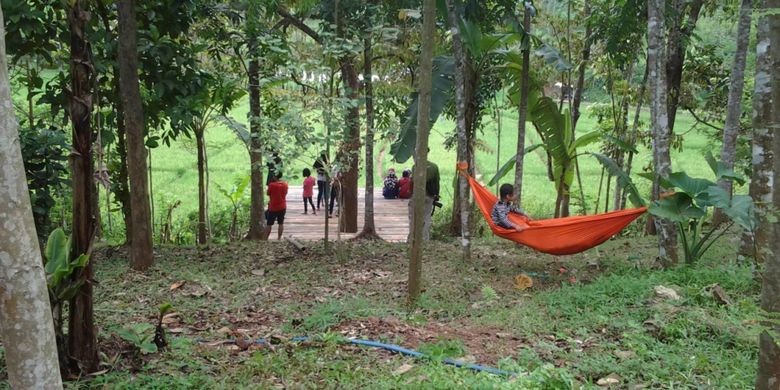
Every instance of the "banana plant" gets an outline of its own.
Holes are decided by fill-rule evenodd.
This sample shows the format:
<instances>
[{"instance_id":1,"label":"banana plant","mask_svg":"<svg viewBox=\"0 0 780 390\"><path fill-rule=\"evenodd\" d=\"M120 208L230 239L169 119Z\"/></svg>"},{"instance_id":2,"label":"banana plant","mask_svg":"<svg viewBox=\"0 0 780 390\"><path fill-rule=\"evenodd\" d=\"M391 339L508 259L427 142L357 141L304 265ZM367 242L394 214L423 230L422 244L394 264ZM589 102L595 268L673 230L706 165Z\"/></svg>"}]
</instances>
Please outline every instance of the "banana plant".
<instances>
[{"instance_id":1,"label":"banana plant","mask_svg":"<svg viewBox=\"0 0 780 390\"><path fill-rule=\"evenodd\" d=\"M53 306L57 306L61 303L73 298L84 282L82 279L70 277L75 273L86 266L89 260L89 254L82 254L75 259L70 259L71 238L67 237L62 229L58 228L53 231L48 238L45 250L45 264L44 268L51 301Z\"/></svg>"},{"instance_id":2,"label":"banana plant","mask_svg":"<svg viewBox=\"0 0 780 390\"><path fill-rule=\"evenodd\" d=\"M238 239L237 223L238 215L241 199L244 197L245 191L250 181L251 176L247 175L232 187L229 191L217 184L217 188L222 195L231 202L232 208L232 215L231 224L229 230L230 241Z\"/></svg>"}]
</instances>

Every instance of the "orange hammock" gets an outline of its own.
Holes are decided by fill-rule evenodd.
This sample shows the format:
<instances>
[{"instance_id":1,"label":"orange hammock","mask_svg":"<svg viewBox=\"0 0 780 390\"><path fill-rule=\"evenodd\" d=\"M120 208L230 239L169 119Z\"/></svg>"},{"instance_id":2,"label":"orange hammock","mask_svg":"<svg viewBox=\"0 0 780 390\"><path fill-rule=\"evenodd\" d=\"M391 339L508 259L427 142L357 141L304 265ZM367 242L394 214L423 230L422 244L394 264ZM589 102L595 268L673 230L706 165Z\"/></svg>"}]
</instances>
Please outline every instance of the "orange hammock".
<instances>
[{"instance_id":1,"label":"orange hammock","mask_svg":"<svg viewBox=\"0 0 780 390\"><path fill-rule=\"evenodd\" d=\"M524 228L521 232L500 227L494 224L491 215L492 209L498 198L464 171L466 166L459 164L458 169L459 173L468 179L478 206L494 234L505 239L520 243L541 252L557 255L565 255L579 253L603 243L621 230L647 210L647 206L593 215L568 217L542 220L531 220L515 213L509 213L509 220Z\"/></svg>"}]
</instances>

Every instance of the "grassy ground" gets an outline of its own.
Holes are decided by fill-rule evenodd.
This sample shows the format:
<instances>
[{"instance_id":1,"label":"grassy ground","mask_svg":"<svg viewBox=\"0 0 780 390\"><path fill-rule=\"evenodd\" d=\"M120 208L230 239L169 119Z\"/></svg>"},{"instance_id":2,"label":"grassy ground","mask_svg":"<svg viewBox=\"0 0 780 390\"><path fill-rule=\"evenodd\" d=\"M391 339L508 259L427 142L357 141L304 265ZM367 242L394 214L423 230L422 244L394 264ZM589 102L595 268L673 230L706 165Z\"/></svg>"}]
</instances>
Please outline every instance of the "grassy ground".
<instances>
[{"instance_id":1,"label":"grassy ground","mask_svg":"<svg viewBox=\"0 0 780 390\"><path fill-rule=\"evenodd\" d=\"M157 225L168 206L179 200L181 204L173 213L173 218L181 226L190 226L180 222L194 217L197 207L197 183L196 158L194 141L182 138L169 148L164 146L153 150L153 186ZM235 181L248 175L249 163L246 150L233 133L223 126L216 124L206 134L209 157L210 181L210 209L214 219L222 218L218 214L226 214L229 207L229 201L219 192L218 187L230 188ZM516 126L517 116L514 110L502 110L500 146L499 155L497 123L490 118L485 118L487 123L479 137L487 146L477 152L478 171L488 180L496 172L496 159L503 163L513 155L516 147ZM537 150L526 158L523 201L525 208L538 217L551 216L554 205L555 193L554 185L547 179L545 159L541 151ZM681 111L677 118L677 131L684 134L684 150L673 152L673 162L675 170L685 170L693 177L708 177L712 174L703 159L704 152L714 149L706 137L690 130L694 124L693 118ZM452 186L446 184L452 182L454 174L455 151L441 147L454 125L452 121L441 118L432 129L430 159L439 165L442 177L442 197L445 204L449 203L452 197ZM593 213L595 201L598 195L601 167L594 158L586 156L580 160L580 165L588 213ZM320 147L306 151L302 157L285 165L289 168L287 175L291 183L300 185L300 171L311 163ZM393 163L389 154L389 143L378 140L375 155L379 156L383 149L381 164L386 168L393 166L400 172L402 168L411 167L411 161L404 164ZM648 147L639 146L640 153L634 161L634 173L651 164L651 153ZM578 127L580 135L596 129L596 118L589 115L587 107ZM232 112L233 117L242 120L247 117L248 103L244 102ZM526 145L539 143L538 135L529 129ZM649 191L649 184L646 180L635 176L635 181L643 191ZM316 131L321 131L321 119L315 112L311 117ZM578 201L572 207L573 212L579 212L581 208ZM587 151L598 151L599 145L592 145ZM646 124L648 120L646 111L642 116ZM382 177L376 177L375 182L379 184ZM115 213L114 220L119 221L119 214ZM362 174L360 180L362 186L365 179Z\"/></svg>"},{"instance_id":2,"label":"grassy ground","mask_svg":"<svg viewBox=\"0 0 780 390\"><path fill-rule=\"evenodd\" d=\"M432 242L424 254L424 292L417 310L405 310L407 264L404 244L370 243L341 243L328 255L315 246L300 254L283 243L242 243L202 250L183 247L158 248L156 265L144 275L127 269L127 253L121 248L102 248L96 260L96 322L99 327L101 355L106 373L67 384L71 388L159 389L314 388L525 388L554 389L589 388L605 377L617 379L619 388L699 388L744 389L752 386L757 358L756 331L748 324L758 317L759 284L753 280L750 268L735 264L733 250L737 236L728 236L696 267L683 266L665 271L656 269L654 238L621 237L582 254L566 257L545 256L511 244L478 241L473 262L466 263L448 254L458 250L456 243ZM175 311L164 320L171 344L164 352L144 355L117 335L119 328L153 322L157 304L171 302ZM340 344L341 337L365 338L415 348L435 356L429 361L400 357L385 351ZM451 357L517 372L515 379L480 374L439 364L440 357ZM278 342L273 347L224 344L235 337L248 338L272 337ZM719 305L708 289L717 282L731 298L732 305ZM522 272L532 276L535 284L525 291L514 288L514 276ZM661 285L675 289L682 299L674 300L656 297L654 287ZM284 342L287 338L301 335L318 336L313 342L302 344ZM0 389L4 382L5 373L0 370Z\"/></svg>"}]
</instances>

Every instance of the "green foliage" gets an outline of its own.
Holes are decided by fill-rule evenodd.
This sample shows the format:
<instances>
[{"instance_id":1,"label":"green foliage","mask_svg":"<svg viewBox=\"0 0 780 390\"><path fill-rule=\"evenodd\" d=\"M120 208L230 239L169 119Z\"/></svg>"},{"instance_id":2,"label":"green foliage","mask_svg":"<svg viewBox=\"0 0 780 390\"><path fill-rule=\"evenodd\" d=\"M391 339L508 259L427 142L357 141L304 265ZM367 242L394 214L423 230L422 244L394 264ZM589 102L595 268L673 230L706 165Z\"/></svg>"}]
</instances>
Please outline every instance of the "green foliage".
<instances>
[{"instance_id":1,"label":"green foliage","mask_svg":"<svg viewBox=\"0 0 780 390\"><path fill-rule=\"evenodd\" d=\"M613 160L606 156L598 153L591 153L607 170L609 174L616 177L619 187L627 191L628 197L632 204L637 207L644 206L645 202L631 179L625 171L616 164Z\"/></svg>"},{"instance_id":2,"label":"green foliage","mask_svg":"<svg viewBox=\"0 0 780 390\"><path fill-rule=\"evenodd\" d=\"M731 196L723 189L708 179L692 178L684 172L676 172L669 175L668 179L661 179L661 185L665 188L677 191L673 194L650 204L649 212L656 216L677 222L687 264L696 263L711 246L732 224L736 224L745 229L752 232L756 226L756 221L752 199L746 195ZM705 232L705 225L709 211L712 207L721 209L730 219L730 223L724 227L714 226ZM717 179L726 178L740 182L743 180L731 170L725 168L710 155L707 160Z\"/></svg>"},{"instance_id":3,"label":"green foliage","mask_svg":"<svg viewBox=\"0 0 780 390\"><path fill-rule=\"evenodd\" d=\"M487 285L486 285L481 288L482 297L483 299L487 301L494 301L499 299L499 297L496 291L491 287Z\"/></svg>"},{"instance_id":4,"label":"green foliage","mask_svg":"<svg viewBox=\"0 0 780 390\"><path fill-rule=\"evenodd\" d=\"M116 330L117 335L134 346L141 354L149 354L158 352L158 346L153 342L154 334L154 326L147 323L132 323Z\"/></svg>"},{"instance_id":5,"label":"green foliage","mask_svg":"<svg viewBox=\"0 0 780 390\"><path fill-rule=\"evenodd\" d=\"M50 235L47 242L45 250L45 259L44 270L46 275L50 298L54 306L62 302L69 300L74 297L84 282L81 278L73 278L74 274L78 272L86 266L90 258L90 254L82 254L75 259L70 258L71 241L65 234L61 228L57 228Z\"/></svg>"},{"instance_id":6,"label":"green foliage","mask_svg":"<svg viewBox=\"0 0 780 390\"><path fill-rule=\"evenodd\" d=\"M435 360L441 360L449 358L458 358L466 355L467 351L465 346L461 340L453 339L439 339L435 342L431 343L422 343L417 349L417 351L422 353Z\"/></svg>"}]
</instances>

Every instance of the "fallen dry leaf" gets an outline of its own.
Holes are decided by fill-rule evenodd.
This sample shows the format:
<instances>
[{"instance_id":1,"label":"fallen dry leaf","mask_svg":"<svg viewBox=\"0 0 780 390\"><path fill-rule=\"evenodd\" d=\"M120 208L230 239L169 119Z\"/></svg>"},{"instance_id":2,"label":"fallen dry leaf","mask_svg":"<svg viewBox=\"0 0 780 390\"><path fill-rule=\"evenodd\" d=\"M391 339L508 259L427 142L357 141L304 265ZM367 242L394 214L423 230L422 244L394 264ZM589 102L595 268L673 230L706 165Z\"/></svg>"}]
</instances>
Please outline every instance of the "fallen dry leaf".
<instances>
[{"instance_id":1,"label":"fallen dry leaf","mask_svg":"<svg viewBox=\"0 0 780 390\"><path fill-rule=\"evenodd\" d=\"M657 296L664 299L679 300L680 298L677 292L673 289L666 287L662 285L654 286L654 291Z\"/></svg>"},{"instance_id":2,"label":"fallen dry leaf","mask_svg":"<svg viewBox=\"0 0 780 390\"><path fill-rule=\"evenodd\" d=\"M225 326L226 327L223 327L218 330L217 331L218 334L230 334L233 332L230 328Z\"/></svg>"},{"instance_id":3,"label":"fallen dry leaf","mask_svg":"<svg viewBox=\"0 0 780 390\"><path fill-rule=\"evenodd\" d=\"M607 387L614 385L616 385L620 383L620 377L616 374L612 373L606 377L602 378L597 381L597 385Z\"/></svg>"},{"instance_id":4,"label":"fallen dry leaf","mask_svg":"<svg viewBox=\"0 0 780 390\"><path fill-rule=\"evenodd\" d=\"M527 275L523 273L520 274L515 276L515 280L514 278L515 283L514 287L519 290L525 290L533 286L533 279Z\"/></svg>"},{"instance_id":5,"label":"fallen dry leaf","mask_svg":"<svg viewBox=\"0 0 780 390\"><path fill-rule=\"evenodd\" d=\"M178 316L179 318L179 313L173 312L175 313L169 313L165 315L164 316L162 320L163 325L164 324L169 324L174 323L179 321Z\"/></svg>"},{"instance_id":6,"label":"fallen dry leaf","mask_svg":"<svg viewBox=\"0 0 780 390\"><path fill-rule=\"evenodd\" d=\"M176 290L177 289L183 286L186 282L186 280L181 280L174 283L170 286L170 291Z\"/></svg>"},{"instance_id":7,"label":"fallen dry leaf","mask_svg":"<svg viewBox=\"0 0 780 390\"><path fill-rule=\"evenodd\" d=\"M255 270L252 270L251 273L252 275L257 276L264 276L266 271L263 269L259 269Z\"/></svg>"},{"instance_id":8,"label":"fallen dry leaf","mask_svg":"<svg viewBox=\"0 0 780 390\"><path fill-rule=\"evenodd\" d=\"M168 331L169 333L178 334L183 333L187 330L184 328L179 327L175 328L169 328Z\"/></svg>"},{"instance_id":9,"label":"fallen dry leaf","mask_svg":"<svg viewBox=\"0 0 780 390\"><path fill-rule=\"evenodd\" d=\"M405 373L409 371L413 368L413 365L409 364L402 364L402 365L397 368L397 369L393 371L393 375L397 376Z\"/></svg>"}]
</instances>

